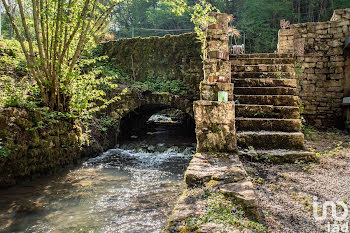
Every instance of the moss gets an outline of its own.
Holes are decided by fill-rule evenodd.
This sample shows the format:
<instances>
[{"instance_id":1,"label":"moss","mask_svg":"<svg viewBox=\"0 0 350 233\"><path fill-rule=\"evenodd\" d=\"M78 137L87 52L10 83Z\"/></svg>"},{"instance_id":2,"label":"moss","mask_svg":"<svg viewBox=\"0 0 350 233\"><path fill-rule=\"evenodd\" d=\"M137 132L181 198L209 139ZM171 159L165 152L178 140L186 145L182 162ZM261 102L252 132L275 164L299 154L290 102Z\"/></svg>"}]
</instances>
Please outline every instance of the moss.
<instances>
[{"instance_id":1,"label":"moss","mask_svg":"<svg viewBox=\"0 0 350 233\"><path fill-rule=\"evenodd\" d=\"M186 224L183 229L189 230L184 232L193 232L200 228L201 225L211 222L219 225L223 225L226 229L230 227L238 228L242 230L246 228L250 229L255 232L267 232L267 229L261 224L257 222L253 221L246 217L246 215L241 206L234 204L232 200L226 197L222 194L218 193L208 189L205 193L206 193L205 206L204 210L199 216L188 218L186 220Z\"/></svg>"},{"instance_id":2,"label":"moss","mask_svg":"<svg viewBox=\"0 0 350 233\"><path fill-rule=\"evenodd\" d=\"M165 77L166 80L179 80L187 86L189 87L189 95L199 96L199 84L203 75L201 55L201 45L198 41L194 32L177 36L155 37L124 39L115 41L111 41L103 44L102 46L105 54L109 56L114 66L123 70L129 74L136 73L136 82L144 82L150 77Z\"/></svg>"},{"instance_id":3,"label":"moss","mask_svg":"<svg viewBox=\"0 0 350 233\"><path fill-rule=\"evenodd\" d=\"M34 125L33 121L37 118L30 112L26 112L29 114L18 114L18 112L24 113L27 110L12 108L8 108L1 113L5 116L5 122L15 118L14 124L6 124L2 131L2 137L6 139L6 147L12 152L7 157L5 163L0 163L0 186L6 185L6 177L19 179L49 172L54 171L56 167L61 167L66 164L70 164L80 157L81 148L80 141L80 135L73 122L64 120L45 125L45 128L36 128L29 130L27 128L29 122ZM23 127L23 122L27 124ZM62 148L63 144L66 148Z\"/></svg>"},{"instance_id":4,"label":"moss","mask_svg":"<svg viewBox=\"0 0 350 233\"><path fill-rule=\"evenodd\" d=\"M221 132L221 131L220 127L216 124L214 123L210 123L212 124L208 125L209 130L213 133L217 134Z\"/></svg>"},{"instance_id":5,"label":"moss","mask_svg":"<svg viewBox=\"0 0 350 233\"><path fill-rule=\"evenodd\" d=\"M208 188L216 186L219 182L216 180L210 180L206 185L207 189Z\"/></svg>"}]
</instances>

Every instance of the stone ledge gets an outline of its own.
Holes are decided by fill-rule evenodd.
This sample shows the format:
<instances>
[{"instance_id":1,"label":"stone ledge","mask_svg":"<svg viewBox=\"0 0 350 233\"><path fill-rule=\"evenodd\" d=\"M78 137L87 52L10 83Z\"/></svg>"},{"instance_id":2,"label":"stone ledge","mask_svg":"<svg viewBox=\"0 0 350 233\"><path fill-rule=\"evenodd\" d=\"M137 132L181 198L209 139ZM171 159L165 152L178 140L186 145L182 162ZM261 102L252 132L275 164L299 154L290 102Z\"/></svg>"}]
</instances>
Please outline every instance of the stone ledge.
<instances>
[{"instance_id":1,"label":"stone ledge","mask_svg":"<svg viewBox=\"0 0 350 233\"><path fill-rule=\"evenodd\" d=\"M307 151L303 150L295 150L297 151L289 150L284 150L280 149L278 150L261 150L243 151L239 151L239 155L245 157L247 157L254 160L261 161L278 164L285 163L293 163L298 161L309 162L317 162L319 159L314 152Z\"/></svg>"},{"instance_id":2,"label":"stone ledge","mask_svg":"<svg viewBox=\"0 0 350 233\"><path fill-rule=\"evenodd\" d=\"M219 82L213 83L203 81L200 85L200 94L201 100L213 101L217 101L218 99L218 92L220 91L224 91L228 92L228 101L233 101L234 97L233 96L234 84L232 83L217 83Z\"/></svg>"},{"instance_id":3,"label":"stone ledge","mask_svg":"<svg viewBox=\"0 0 350 233\"><path fill-rule=\"evenodd\" d=\"M223 154L211 153L196 153L193 157L187 170L185 174L185 181L188 187L200 187L204 185L211 180L230 182L240 181L244 179L246 174L240 161L237 155L228 154L222 153Z\"/></svg>"},{"instance_id":4,"label":"stone ledge","mask_svg":"<svg viewBox=\"0 0 350 233\"><path fill-rule=\"evenodd\" d=\"M169 221L169 223L165 232L242 232L253 232L257 229L250 229L245 223L254 221L256 226L261 219L257 199L255 195L254 186L248 179L242 164L237 154L219 153L197 153L194 156L186 172L185 179L188 187L180 197ZM218 201L214 204L221 205L220 201L228 202L235 207L231 215L235 215L235 210L239 211L243 210L242 218L238 217L239 221L241 225L224 224L216 221L201 222L195 225L190 221L199 219L207 213L208 206L212 197L219 197Z\"/></svg>"}]
</instances>

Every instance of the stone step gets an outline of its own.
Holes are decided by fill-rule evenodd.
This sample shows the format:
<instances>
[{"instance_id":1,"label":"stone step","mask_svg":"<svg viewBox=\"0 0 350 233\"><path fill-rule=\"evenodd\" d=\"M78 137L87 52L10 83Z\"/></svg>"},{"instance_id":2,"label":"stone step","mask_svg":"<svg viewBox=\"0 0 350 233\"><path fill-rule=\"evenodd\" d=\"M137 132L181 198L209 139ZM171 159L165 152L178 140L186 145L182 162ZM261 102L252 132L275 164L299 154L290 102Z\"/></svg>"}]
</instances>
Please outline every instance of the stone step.
<instances>
[{"instance_id":1,"label":"stone step","mask_svg":"<svg viewBox=\"0 0 350 233\"><path fill-rule=\"evenodd\" d=\"M237 87L237 85L234 89L234 93L238 95L296 95L296 88L284 87Z\"/></svg>"},{"instance_id":2,"label":"stone step","mask_svg":"<svg viewBox=\"0 0 350 233\"><path fill-rule=\"evenodd\" d=\"M304 150L304 137L303 133L299 132L278 132L262 131L258 132L252 131L237 131L237 142L239 147L243 148L247 148L251 146L257 149L283 149L300 150Z\"/></svg>"},{"instance_id":3,"label":"stone step","mask_svg":"<svg viewBox=\"0 0 350 233\"><path fill-rule=\"evenodd\" d=\"M280 149L276 149L274 150L243 150L239 151L239 153L240 157L245 156L243 157L247 157L251 160L256 161L265 161L271 163L293 163L297 161L310 162L314 162L319 160L318 156L313 152L308 151L304 150L290 150Z\"/></svg>"},{"instance_id":4,"label":"stone step","mask_svg":"<svg viewBox=\"0 0 350 233\"><path fill-rule=\"evenodd\" d=\"M236 104L245 104L262 105L266 105L285 106L298 106L298 98L297 96L289 95L235 95L235 100L239 102Z\"/></svg>"},{"instance_id":5,"label":"stone step","mask_svg":"<svg viewBox=\"0 0 350 233\"><path fill-rule=\"evenodd\" d=\"M251 65L268 64L294 64L294 61L296 61L292 58L239 58L231 60L231 64L234 65Z\"/></svg>"},{"instance_id":6,"label":"stone step","mask_svg":"<svg viewBox=\"0 0 350 233\"><path fill-rule=\"evenodd\" d=\"M234 55L230 55L230 59L243 58L292 58L294 57L293 54L284 54L266 53L256 53L254 54L250 54Z\"/></svg>"},{"instance_id":7,"label":"stone step","mask_svg":"<svg viewBox=\"0 0 350 233\"><path fill-rule=\"evenodd\" d=\"M263 79L295 79L296 77L296 76L295 72L232 72L231 75L232 79L244 79L251 78L258 79L256 78Z\"/></svg>"},{"instance_id":8,"label":"stone step","mask_svg":"<svg viewBox=\"0 0 350 233\"><path fill-rule=\"evenodd\" d=\"M299 119L285 119L263 118L247 118L237 117L236 120L236 127L237 131L262 131L260 130L269 131L291 132L300 132L301 130L301 120Z\"/></svg>"},{"instance_id":9,"label":"stone step","mask_svg":"<svg viewBox=\"0 0 350 233\"><path fill-rule=\"evenodd\" d=\"M236 117L258 118L268 118L289 119L299 119L300 117L299 109L298 107L288 106L284 106L262 105L252 105L240 104L236 104L235 107L235 111Z\"/></svg>"},{"instance_id":10,"label":"stone step","mask_svg":"<svg viewBox=\"0 0 350 233\"><path fill-rule=\"evenodd\" d=\"M233 65L231 66L231 70L235 72L294 72L294 65L290 64L279 64L271 65L262 64L258 65Z\"/></svg>"},{"instance_id":11,"label":"stone step","mask_svg":"<svg viewBox=\"0 0 350 233\"><path fill-rule=\"evenodd\" d=\"M297 86L297 80L295 79L281 79L263 78L247 78L243 79L233 79L233 84L234 82L235 87L287 87L296 88Z\"/></svg>"}]
</instances>

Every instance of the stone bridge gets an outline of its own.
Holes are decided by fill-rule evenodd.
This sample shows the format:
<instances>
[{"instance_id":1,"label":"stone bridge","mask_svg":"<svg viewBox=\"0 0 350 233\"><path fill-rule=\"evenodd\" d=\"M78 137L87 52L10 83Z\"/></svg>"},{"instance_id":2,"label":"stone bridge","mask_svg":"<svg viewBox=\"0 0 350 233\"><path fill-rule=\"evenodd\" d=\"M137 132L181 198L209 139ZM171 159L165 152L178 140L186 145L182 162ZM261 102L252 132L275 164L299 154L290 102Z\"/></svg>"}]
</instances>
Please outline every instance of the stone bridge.
<instances>
[{"instance_id":1,"label":"stone bridge","mask_svg":"<svg viewBox=\"0 0 350 233\"><path fill-rule=\"evenodd\" d=\"M180 110L187 115L187 120L191 123L193 123L193 99L189 96L184 96L163 92L153 92L146 90L141 91L139 90L134 90L122 96L121 95L121 100L114 103L108 106L107 113L113 120L113 121L117 123L115 127L115 139L113 140L116 144L119 132L126 132L131 130L131 128L142 128L150 117L160 111L166 109L176 109Z\"/></svg>"}]
</instances>

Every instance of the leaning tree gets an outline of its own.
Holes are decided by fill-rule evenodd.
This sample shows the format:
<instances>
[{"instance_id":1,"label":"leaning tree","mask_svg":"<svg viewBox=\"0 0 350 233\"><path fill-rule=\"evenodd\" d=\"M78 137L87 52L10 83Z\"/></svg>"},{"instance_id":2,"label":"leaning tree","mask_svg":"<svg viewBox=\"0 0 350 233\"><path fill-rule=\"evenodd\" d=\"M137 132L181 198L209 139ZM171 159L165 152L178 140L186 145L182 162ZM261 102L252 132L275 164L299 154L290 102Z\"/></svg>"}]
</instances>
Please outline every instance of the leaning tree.
<instances>
[{"instance_id":1,"label":"leaning tree","mask_svg":"<svg viewBox=\"0 0 350 233\"><path fill-rule=\"evenodd\" d=\"M88 41L95 35L100 32L115 6L120 0L34 0L30 1L26 0L17 0L20 15L21 19L21 23L17 24L10 8L8 0L2 0L5 9L20 43L26 59L28 67L40 90L41 97L43 104L52 110L61 111L68 111L70 98L71 98L70 85L75 76L77 62ZM27 17L29 12L32 18L33 23L29 26Z\"/></svg>"},{"instance_id":2,"label":"leaning tree","mask_svg":"<svg viewBox=\"0 0 350 233\"><path fill-rule=\"evenodd\" d=\"M69 112L70 104L75 89L71 87L79 77L79 70L77 64L80 55L88 43L96 35L102 31L109 16L117 4L125 0L16 0L18 6L21 22L17 24L8 0L1 0L3 4L24 53L31 76L35 81L40 91L42 103L52 111ZM200 25L204 25L211 20L207 13L215 9L204 0L199 1L192 6L187 5L187 1L183 0L164 0L172 3L175 12L181 14L186 11L191 13L191 20L195 25L196 31L201 39L205 39L203 33L200 29ZM26 18L29 14L31 19Z\"/></svg>"}]
</instances>

